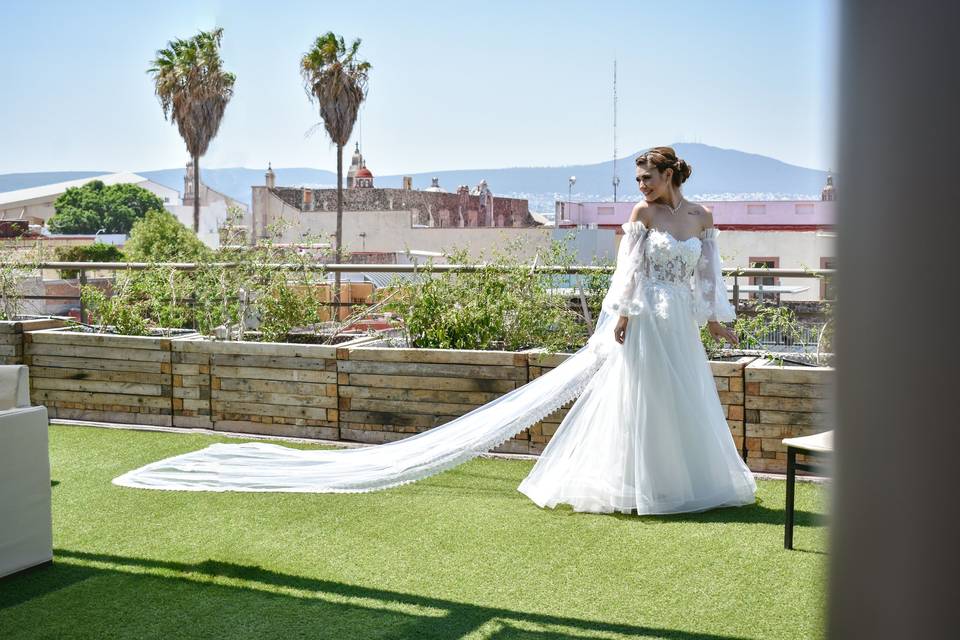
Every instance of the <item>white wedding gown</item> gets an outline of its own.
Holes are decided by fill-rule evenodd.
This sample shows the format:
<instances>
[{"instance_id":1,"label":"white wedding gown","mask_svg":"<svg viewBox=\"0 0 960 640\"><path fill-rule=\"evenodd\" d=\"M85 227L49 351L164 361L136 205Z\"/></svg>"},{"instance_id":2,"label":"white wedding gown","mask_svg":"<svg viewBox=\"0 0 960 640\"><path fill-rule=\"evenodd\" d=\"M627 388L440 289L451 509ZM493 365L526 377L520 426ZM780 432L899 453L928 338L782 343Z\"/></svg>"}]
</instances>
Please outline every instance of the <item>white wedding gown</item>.
<instances>
[{"instance_id":1,"label":"white wedding gown","mask_svg":"<svg viewBox=\"0 0 960 640\"><path fill-rule=\"evenodd\" d=\"M152 463L113 479L115 485L140 488L204 491L367 492L402 485L442 472L492 449L570 401L576 400L519 489L541 507L567 503L578 511L601 512L674 513L753 503L756 485L729 432L698 330L709 319L728 321L735 317L722 279L716 228L706 229L699 237L682 240L638 222L626 222L615 268L594 333L586 345L548 373L439 427L393 442L355 449L301 450L268 443L220 444ZM618 316L630 316L623 346L612 338Z\"/></svg>"}]
</instances>

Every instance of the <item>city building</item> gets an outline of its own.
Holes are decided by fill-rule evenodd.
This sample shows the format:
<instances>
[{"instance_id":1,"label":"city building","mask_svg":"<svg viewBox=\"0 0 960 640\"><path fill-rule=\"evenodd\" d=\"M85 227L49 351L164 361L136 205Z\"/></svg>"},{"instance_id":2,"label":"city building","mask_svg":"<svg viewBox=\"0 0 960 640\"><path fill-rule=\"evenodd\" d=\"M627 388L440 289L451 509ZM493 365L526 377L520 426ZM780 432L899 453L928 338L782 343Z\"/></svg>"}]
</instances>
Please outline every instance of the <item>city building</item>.
<instances>
[{"instance_id":1,"label":"city building","mask_svg":"<svg viewBox=\"0 0 960 640\"><path fill-rule=\"evenodd\" d=\"M164 207L186 226L193 229L193 214L194 192L192 163L188 163L184 177L184 196L182 200L178 191L137 174L128 172L107 174L0 193L0 222L7 222L0 226L0 236L9 235L3 232L3 228L21 228L25 224L28 231L53 242L59 240L41 231L48 221L55 214L54 202L70 188L82 186L97 179L106 185L123 184L134 184L155 194L163 201ZM226 220L229 208L238 208L244 217L249 214L249 206L211 188L200 180L200 239L213 248L219 246L219 230ZM71 236L71 241L64 240L65 244L81 242L84 236Z\"/></svg>"},{"instance_id":2,"label":"city building","mask_svg":"<svg viewBox=\"0 0 960 640\"><path fill-rule=\"evenodd\" d=\"M428 190L410 189L411 180L404 180L404 189L376 187L374 176L357 146L347 173L347 187L343 192L343 240L345 250L388 252L410 249L445 252L461 246L480 251L503 245L505 239L520 237L528 240L529 249L522 252L523 257L532 257L550 242L551 231L530 213L527 199L496 197L484 180L472 190L462 184L454 194L443 190L436 179ZM252 186L252 210L243 225L251 231L250 243L255 243L270 237L279 242L294 242L307 236L332 236L336 229L337 189L277 186L275 173L268 167L264 184ZM285 227L277 238L275 232L280 226Z\"/></svg>"},{"instance_id":3,"label":"city building","mask_svg":"<svg viewBox=\"0 0 960 640\"><path fill-rule=\"evenodd\" d=\"M220 244L220 230L225 224L231 209L238 210L241 220L249 215L249 206L209 187L202 180L203 173L201 170L201 178L199 186L200 213L198 237L208 246L216 249ZM184 175L184 196L181 203L167 205L166 209L175 215L179 221L189 228L193 229L194 201L193 163L188 161Z\"/></svg>"},{"instance_id":4,"label":"city building","mask_svg":"<svg viewBox=\"0 0 960 640\"><path fill-rule=\"evenodd\" d=\"M712 210L714 225L722 231L721 249L725 267L815 269L836 267L835 227L836 205L833 176L829 175L819 200L717 201L697 201ZM610 229L617 233L617 245L622 235L620 225L628 220L636 201L618 202L574 202L558 201L556 205L556 226L561 229ZM828 281L817 278L791 278L782 282L780 278L767 276L741 279L741 284L783 288L783 292L750 292L748 297L769 296L787 301L813 301L832 297Z\"/></svg>"}]
</instances>

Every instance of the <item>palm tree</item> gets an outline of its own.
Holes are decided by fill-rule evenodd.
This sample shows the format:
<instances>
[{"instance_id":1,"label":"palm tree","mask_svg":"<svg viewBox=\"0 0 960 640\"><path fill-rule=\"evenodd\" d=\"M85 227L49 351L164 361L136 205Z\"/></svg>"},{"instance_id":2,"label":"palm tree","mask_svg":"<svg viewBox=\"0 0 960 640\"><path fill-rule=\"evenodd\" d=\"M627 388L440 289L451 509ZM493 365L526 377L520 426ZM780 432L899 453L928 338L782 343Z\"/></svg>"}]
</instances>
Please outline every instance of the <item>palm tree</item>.
<instances>
[{"instance_id":1,"label":"palm tree","mask_svg":"<svg viewBox=\"0 0 960 640\"><path fill-rule=\"evenodd\" d=\"M336 262L341 264L342 258L343 168L343 148L348 143L361 105L366 96L368 73L371 63L357 59L357 55L361 40L356 38L348 49L345 45L343 37L328 31L316 39L312 46L302 57L300 67L305 89L311 102L318 105L325 129L337 148L337 212L335 242ZM335 317L339 319L340 281L340 271L335 272L334 293Z\"/></svg>"},{"instance_id":2,"label":"palm tree","mask_svg":"<svg viewBox=\"0 0 960 640\"><path fill-rule=\"evenodd\" d=\"M235 75L223 70L220 50L223 28L217 28L211 31L201 32L189 39L178 39L168 42L167 48L159 50L148 71L153 76L156 94L161 104L165 118L176 124L192 159L194 194L194 231L199 232L200 195L199 188L199 157L205 154L211 142L217 133L227 105L233 94Z\"/></svg>"}]
</instances>

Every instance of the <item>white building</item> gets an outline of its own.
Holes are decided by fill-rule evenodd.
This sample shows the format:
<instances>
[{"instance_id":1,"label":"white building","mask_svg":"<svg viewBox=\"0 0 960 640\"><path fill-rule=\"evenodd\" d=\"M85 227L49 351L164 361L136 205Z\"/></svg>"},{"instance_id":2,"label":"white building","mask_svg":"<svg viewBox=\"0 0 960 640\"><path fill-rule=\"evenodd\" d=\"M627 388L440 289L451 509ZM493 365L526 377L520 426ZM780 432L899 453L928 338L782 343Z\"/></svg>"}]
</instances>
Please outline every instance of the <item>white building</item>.
<instances>
[{"instance_id":1,"label":"white building","mask_svg":"<svg viewBox=\"0 0 960 640\"><path fill-rule=\"evenodd\" d=\"M27 220L28 224L45 226L47 222L55 213L54 202L69 188L82 186L97 179L106 185L123 184L135 184L155 194L163 201L165 209L171 213L188 228L193 229L193 197L192 164L189 164L184 179L184 199L180 199L180 192L134 173L126 172L107 174L0 193L0 220ZM219 247L219 230L226 220L230 208L237 207L247 216L249 209L247 205L209 187L200 181L200 228L198 236L204 243L213 248Z\"/></svg>"},{"instance_id":2,"label":"white building","mask_svg":"<svg viewBox=\"0 0 960 640\"><path fill-rule=\"evenodd\" d=\"M200 198L200 209L198 237L208 246L214 249L220 247L220 228L224 226L231 208L239 209L242 213L240 217L241 221L246 220L249 214L249 207L245 204L211 188L202 181L203 172L201 169L201 179L199 184ZM189 229L193 229L194 188L193 179L193 167L192 162L188 162L184 176L184 196L182 201L172 205L167 205L166 209L175 215L180 222Z\"/></svg>"},{"instance_id":3,"label":"white building","mask_svg":"<svg viewBox=\"0 0 960 640\"><path fill-rule=\"evenodd\" d=\"M55 213L53 202L70 187L79 187L98 179L106 185L121 184L135 184L157 195L168 208L180 204L180 196L179 192L134 173L124 172L90 177L0 193L0 220L25 219L31 224L44 225Z\"/></svg>"}]
</instances>

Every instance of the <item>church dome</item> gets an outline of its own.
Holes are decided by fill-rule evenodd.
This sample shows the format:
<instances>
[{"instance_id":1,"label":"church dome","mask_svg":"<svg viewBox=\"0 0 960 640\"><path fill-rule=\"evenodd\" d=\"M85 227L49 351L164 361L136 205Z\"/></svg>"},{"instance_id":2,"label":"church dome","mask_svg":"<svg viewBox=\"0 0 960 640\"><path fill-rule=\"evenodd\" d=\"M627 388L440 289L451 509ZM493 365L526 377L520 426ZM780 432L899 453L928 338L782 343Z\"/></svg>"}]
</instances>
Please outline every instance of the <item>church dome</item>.
<instances>
[{"instance_id":1,"label":"church dome","mask_svg":"<svg viewBox=\"0 0 960 640\"><path fill-rule=\"evenodd\" d=\"M356 172L355 177L360 178L372 178L374 177L372 173L366 166L363 166Z\"/></svg>"},{"instance_id":2,"label":"church dome","mask_svg":"<svg viewBox=\"0 0 960 640\"><path fill-rule=\"evenodd\" d=\"M439 184L439 178L433 176L431 186L425 189L425 191L429 192L446 193Z\"/></svg>"}]
</instances>

